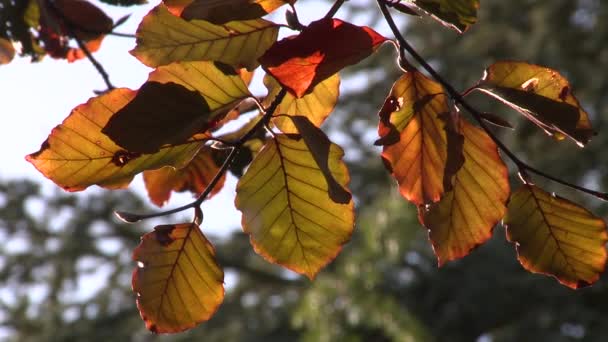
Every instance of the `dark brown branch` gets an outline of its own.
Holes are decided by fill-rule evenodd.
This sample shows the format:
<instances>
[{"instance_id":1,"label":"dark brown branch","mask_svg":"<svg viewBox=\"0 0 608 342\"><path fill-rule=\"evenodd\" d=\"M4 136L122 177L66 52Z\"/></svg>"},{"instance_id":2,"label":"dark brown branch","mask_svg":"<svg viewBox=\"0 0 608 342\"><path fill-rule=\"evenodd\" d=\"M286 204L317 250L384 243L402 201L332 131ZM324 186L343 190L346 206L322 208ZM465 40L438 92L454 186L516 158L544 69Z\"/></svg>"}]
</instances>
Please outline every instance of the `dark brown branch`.
<instances>
[{"instance_id":1,"label":"dark brown branch","mask_svg":"<svg viewBox=\"0 0 608 342\"><path fill-rule=\"evenodd\" d=\"M347 0L336 0L336 1L327 13L324 18L328 19L333 17L338 11L341 7Z\"/></svg>"},{"instance_id":2,"label":"dark brown branch","mask_svg":"<svg viewBox=\"0 0 608 342\"><path fill-rule=\"evenodd\" d=\"M183 211L192 208L196 208L200 206L215 187L219 181L227 171L239 151L248 140L260 129L266 126L272 117L278 106L287 93L286 89L282 88L259 121L237 141L233 143L232 149L222 165L214 177L201 194L196 200L187 204L170 210L154 213L144 215L140 215L126 212L116 211L115 213L117 217L126 222L133 223L146 219L156 217L165 216Z\"/></svg>"},{"instance_id":3,"label":"dark brown branch","mask_svg":"<svg viewBox=\"0 0 608 342\"><path fill-rule=\"evenodd\" d=\"M398 42L400 54L403 54L404 50L418 62L436 81L440 83L454 101L470 113L484 130L496 144L500 150L504 152L516 165L522 175L526 175L528 170L529 171L552 181L582 192L589 194L603 200L608 201L608 193L588 189L568 182L554 176L548 174L531 166L518 157L498 138L483 119L482 113L468 103L460 93L448 82L422 57L417 52L404 38L394 21L387 6L386 0L377 0L380 9L385 19ZM526 176L521 178L526 183ZM399 57L404 60L403 56Z\"/></svg>"},{"instance_id":4,"label":"dark brown branch","mask_svg":"<svg viewBox=\"0 0 608 342\"><path fill-rule=\"evenodd\" d=\"M59 9L52 1L49 1L48 4L53 13L65 23L65 27L69 36L74 39L79 47L84 53L87 58L93 65L101 76L105 83L108 91L114 89L116 89L109 79L109 75L101 64L94 57L82 39L79 38L75 31L78 29Z\"/></svg>"}]
</instances>

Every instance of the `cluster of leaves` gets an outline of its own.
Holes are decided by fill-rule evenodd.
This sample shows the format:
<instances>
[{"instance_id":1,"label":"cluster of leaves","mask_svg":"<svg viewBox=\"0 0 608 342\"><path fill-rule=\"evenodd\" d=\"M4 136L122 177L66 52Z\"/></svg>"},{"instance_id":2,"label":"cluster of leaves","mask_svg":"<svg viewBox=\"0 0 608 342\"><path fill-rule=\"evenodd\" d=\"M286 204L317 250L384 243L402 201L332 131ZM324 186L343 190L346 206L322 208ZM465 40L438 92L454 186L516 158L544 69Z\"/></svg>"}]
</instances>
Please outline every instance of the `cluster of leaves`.
<instances>
[{"instance_id":1,"label":"cluster of leaves","mask_svg":"<svg viewBox=\"0 0 608 342\"><path fill-rule=\"evenodd\" d=\"M0 64L7 64L13 59L16 53L14 43L19 43L21 56L30 56L33 61L39 61L45 54L55 58L65 59L71 62L85 57L86 53L95 52L100 48L103 38L112 32L115 27L126 21L128 17L120 18L116 23L98 7L85 0L1 0L0 5ZM145 0L101 0L109 4L127 6L145 3Z\"/></svg>"},{"instance_id":2,"label":"cluster of leaves","mask_svg":"<svg viewBox=\"0 0 608 342\"><path fill-rule=\"evenodd\" d=\"M382 158L399 185L401 195L418 207L420 221L427 229L440 265L468 254L472 249L488 240L495 225L502 219L509 240L516 244L520 262L527 270L551 275L573 289L595 282L606 265L606 224L584 208L533 185L530 172L569 185L522 162L498 140L488 125L511 126L498 115L476 111L463 97L476 90L510 106L557 140L568 138L584 147L593 134L588 116L577 101L567 80L555 70L522 62L500 61L487 68L483 77L462 96L452 88L405 41L394 24L388 6L408 14L426 14L462 34L475 22L479 1L418 0L409 2L378 0L379 5L397 40L393 41L364 26L358 26L332 17L344 1L337 1L326 16L305 26L298 21L296 12L287 11L288 25L277 24L261 18L284 5L294 6L295 1L267 0L166 0L145 16L137 31L137 45L131 54L154 70L139 90L115 88L76 107L63 123L53 130L39 151L26 157L40 172L68 191L79 191L95 184L112 190L127 187L135 175L142 172L152 202L162 207L174 191L190 191L199 197L187 206L149 215L119 213L123 219L132 222L192 208L195 212L192 222L157 226L143 237L132 258L138 263L132 279L138 307L148 329L165 334L188 329L210 318L224 299L223 272L216 260L214 248L199 228L203 220L200 204L220 189L227 170L239 177L235 205L242 213L242 224L256 252L268 260L312 278L339 253L354 229L354 203L348 187L349 173L342 159L344 152L319 129L339 100L339 71L372 55L384 42L392 42L399 52L403 74L395 83L379 112L378 145L382 146ZM217 130L249 108L252 101L261 112L235 132L218 135ZM251 73L261 65L268 94L263 98L255 98L248 89ZM507 170L499 149L515 162L523 184L511 194ZM277 42L279 28L286 26L300 32ZM417 60L432 78L408 64L406 51ZM571 185L575 188L605 199L607 195ZM475 126L460 110L464 109L480 126Z\"/></svg>"}]
</instances>

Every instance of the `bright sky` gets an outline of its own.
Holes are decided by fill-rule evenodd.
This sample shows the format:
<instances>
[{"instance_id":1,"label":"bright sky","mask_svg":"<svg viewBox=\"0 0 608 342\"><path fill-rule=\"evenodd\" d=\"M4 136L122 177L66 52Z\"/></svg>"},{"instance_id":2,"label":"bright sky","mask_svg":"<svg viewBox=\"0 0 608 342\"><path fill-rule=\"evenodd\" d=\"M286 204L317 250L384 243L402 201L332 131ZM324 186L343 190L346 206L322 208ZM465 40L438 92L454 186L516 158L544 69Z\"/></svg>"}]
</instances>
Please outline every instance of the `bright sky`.
<instances>
[{"instance_id":1,"label":"bright sky","mask_svg":"<svg viewBox=\"0 0 608 342\"><path fill-rule=\"evenodd\" d=\"M46 58L41 63L31 63L25 58L17 58L9 64L0 66L0 110L4 124L0 138L3 154L0 179L29 178L41 183L46 190L53 189L55 185L36 171L34 167L25 161L24 156L37 150L53 128L62 122L74 107L87 101L93 94L93 90L102 90L106 88L102 79L93 66L85 59L74 63ZM127 52L134 47L135 39L110 36L105 39L99 52L94 55L109 73L112 83L118 87L138 88L146 79L151 70L139 62ZM216 233L240 226L240 213L234 209L234 191L236 180L231 177L222 192L204 204L203 210L211 214L205 215L204 230L210 230ZM127 14L132 14L130 19L118 28L119 32L134 33L142 17L160 1L151 0L149 5L126 8L100 5L115 20ZM331 2L305 0L300 2L298 13L302 22L307 23L318 18L329 9ZM190 195L185 194L177 196L174 194L167 207L173 207L185 203L191 199ZM145 195L143 183L138 175L130 187ZM276 15L276 21L284 22L284 7ZM258 81L258 85L253 92L259 94L265 92ZM90 187L85 192L99 191L98 187Z\"/></svg>"}]
</instances>

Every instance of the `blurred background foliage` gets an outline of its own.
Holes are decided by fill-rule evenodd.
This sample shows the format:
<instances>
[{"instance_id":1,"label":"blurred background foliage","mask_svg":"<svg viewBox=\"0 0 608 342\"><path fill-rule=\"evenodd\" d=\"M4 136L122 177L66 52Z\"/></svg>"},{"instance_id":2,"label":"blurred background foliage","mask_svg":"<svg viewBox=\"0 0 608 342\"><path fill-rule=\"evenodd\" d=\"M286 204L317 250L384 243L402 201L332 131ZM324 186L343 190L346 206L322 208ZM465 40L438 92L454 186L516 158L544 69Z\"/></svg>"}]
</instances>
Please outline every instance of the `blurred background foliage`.
<instances>
[{"instance_id":1,"label":"blurred background foliage","mask_svg":"<svg viewBox=\"0 0 608 342\"><path fill-rule=\"evenodd\" d=\"M608 279L604 277L592 287L572 292L552 279L528 273L518 264L513 246L505 241L502 227L496 227L494 238L465 258L438 269L426 233L417 222L415 209L399 196L372 143L376 136L377 111L400 71L394 67L394 50L386 47L364 63L346 70L344 83L353 82L358 85L348 89L326 128L346 148L352 176L351 188L358 201L356 234L340 255L312 283L269 264L253 253L246 236L236 231L227 238L210 238L227 273L227 297L214 319L189 332L172 336L156 336L146 331L136 309L130 283L132 269L131 252L149 223L135 226L118 225L111 215L114 209L142 211L145 201L128 191L100 192L78 197L61 193L42 194L37 185L24 180L0 183L0 236L5 243L0 248L0 329L9 341L378 341L603 341L608 334ZM555 68L568 77L578 98L592 116L598 134L584 151L568 141L556 142L509 110L471 95L481 108L504 116L518 127L515 131L500 132L507 145L532 164L572 182L608 190L608 154L604 153L608 140L608 2L599 0L482 0L478 23L462 37L429 20L409 17L403 31L407 39L458 88L464 90L482 76L484 68L499 59L522 60ZM357 24L378 24L382 18L371 14L374 2L348 1L348 12ZM549 183L548 188L576 201L583 202L604 218L608 217L607 205Z\"/></svg>"}]
</instances>

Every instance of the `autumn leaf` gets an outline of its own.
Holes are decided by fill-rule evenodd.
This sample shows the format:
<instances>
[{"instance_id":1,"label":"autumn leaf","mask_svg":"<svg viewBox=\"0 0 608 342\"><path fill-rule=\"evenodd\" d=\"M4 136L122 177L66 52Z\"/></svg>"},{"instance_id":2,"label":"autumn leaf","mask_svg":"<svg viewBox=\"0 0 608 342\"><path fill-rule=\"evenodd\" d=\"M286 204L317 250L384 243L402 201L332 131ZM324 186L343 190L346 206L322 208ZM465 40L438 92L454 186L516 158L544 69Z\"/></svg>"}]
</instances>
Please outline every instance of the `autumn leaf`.
<instances>
[{"instance_id":1,"label":"autumn leaf","mask_svg":"<svg viewBox=\"0 0 608 342\"><path fill-rule=\"evenodd\" d=\"M298 115L307 117L315 126L320 127L321 125L333 110L338 100L339 94L340 79L338 73L319 83L309 92L299 99L288 92L275 111L276 114L271 121L284 133L297 133L297 130L288 116L294 116ZM268 90L268 94L263 101L263 106L269 106L281 89L280 85L272 76L266 75L264 78L264 84Z\"/></svg>"},{"instance_id":2,"label":"autumn leaf","mask_svg":"<svg viewBox=\"0 0 608 342\"><path fill-rule=\"evenodd\" d=\"M217 25L225 24L231 21L235 21L250 20L260 18L288 3L294 3L296 0L195 0L186 6L180 16L188 20L196 19L205 20Z\"/></svg>"},{"instance_id":3,"label":"autumn leaf","mask_svg":"<svg viewBox=\"0 0 608 342\"><path fill-rule=\"evenodd\" d=\"M223 279L225 275L216 261L214 248L195 224L186 223L174 225L164 225L155 227L154 231L143 236L140 245L134 250L133 259L138 265L133 274L132 281L133 291L137 293L137 306L148 329L156 333L174 333L189 329L208 319L216 312L224 297Z\"/></svg>"},{"instance_id":4,"label":"autumn leaf","mask_svg":"<svg viewBox=\"0 0 608 342\"><path fill-rule=\"evenodd\" d=\"M477 11L479 8L479 0L414 0L413 4L428 13L433 18L438 21L443 25L456 31L459 33L463 33L469 29L477 20Z\"/></svg>"},{"instance_id":5,"label":"autumn leaf","mask_svg":"<svg viewBox=\"0 0 608 342\"><path fill-rule=\"evenodd\" d=\"M587 286L598 280L605 267L607 255L605 245L608 240L605 222L584 208L566 199L550 194L531 184L526 184L521 187L512 195L508 205L508 211L502 223L507 228L507 238L516 245L519 260L523 267L532 272L546 274L554 277L561 283L573 289Z\"/></svg>"},{"instance_id":6,"label":"autumn leaf","mask_svg":"<svg viewBox=\"0 0 608 342\"><path fill-rule=\"evenodd\" d=\"M405 73L394 85L380 113L380 120L378 132L380 137L377 143L383 146L382 157L393 176L397 180L401 194L408 200L418 206L439 201L444 192L444 178L451 179L451 175L445 175L445 171L448 166L448 146L446 130L446 120L450 112L445 95L441 86L417 71Z\"/></svg>"},{"instance_id":7,"label":"autumn leaf","mask_svg":"<svg viewBox=\"0 0 608 342\"><path fill-rule=\"evenodd\" d=\"M158 153L146 154L130 152L117 145L101 131L111 117L135 97L136 91L120 87L76 107L60 126L55 127L38 152L27 155L26 160L33 164L41 173L67 191L79 191L96 184L109 189L125 188L131 181L134 175L145 170L158 168L168 165L180 168L186 165L198 151L204 143L195 140L174 146L164 146Z\"/></svg>"},{"instance_id":8,"label":"autumn leaf","mask_svg":"<svg viewBox=\"0 0 608 342\"><path fill-rule=\"evenodd\" d=\"M215 61L238 67L245 67L251 70L258 66L257 59L276 41L279 27L268 21L261 19L229 22L224 25L215 25L203 20L195 20L187 21L172 14L168 11L167 7L161 4L150 11L143 19L137 30L137 46L130 52L147 66L155 67L169 64L173 62L198 61L198 60Z\"/></svg>"},{"instance_id":9,"label":"autumn leaf","mask_svg":"<svg viewBox=\"0 0 608 342\"><path fill-rule=\"evenodd\" d=\"M102 131L119 145L132 152L147 153L157 152L162 146L182 143L195 134L205 132L211 128L242 100L251 95L238 72L233 69L227 71L225 67L218 68L218 65L210 62L184 62L161 67L151 73L147 82L141 88L134 99L121 109L111 118Z\"/></svg>"},{"instance_id":10,"label":"autumn leaf","mask_svg":"<svg viewBox=\"0 0 608 342\"><path fill-rule=\"evenodd\" d=\"M179 192L189 191L196 196L200 195L206 188L219 170L212 156L213 151L210 147L204 146L185 167L178 169L168 166L155 170L148 170L143 172L143 178L150 200L160 208L170 199L172 191ZM224 174L220 180L206 198L210 198L218 192L223 186L225 179Z\"/></svg>"},{"instance_id":11,"label":"autumn leaf","mask_svg":"<svg viewBox=\"0 0 608 342\"><path fill-rule=\"evenodd\" d=\"M326 18L313 22L298 35L288 37L276 43L260 58L260 62L266 72L271 75L293 95L300 98L310 91L319 83L335 74L343 68L357 63L372 54L387 39L366 26L359 27L339 19Z\"/></svg>"},{"instance_id":12,"label":"autumn leaf","mask_svg":"<svg viewBox=\"0 0 608 342\"><path fill-rule=\"evenodd\" d=\"M519 112L546 132L560 140L567 136L581 146L585 146L594 134L588 115L580 105L578 101L573 95L571 86L567 80L555 70L541 66L520 62L507 62L497 62L489 67L477 87L481 91L501 101Z\"/></svg>"},{"instance_id":13,"label":"autumn leaf","mask_svg":"<svg viewBox=\"0 0 608 342\"><path fill-rule=\"evenodd\" d=\"M8 40L0 37L0 65L10 63L14 57L15 53L15 50L11 42L11 41Z\"/></svg>"},{"instance_id":14,"label":"autumn leaf","mask_svg":"<svg viewBox=\"0 0 608 342\"><path fill-rule=\"evenodd\" d=\"M266 259L312 278L340 252L341 246L349 240L354 226L353 199L346 204L337 203L330 198L327 180L304 139L280 134L267 142L237 185L236 207L242 212L242 223L244 231L250 235L254 249ZM343 151L335 144L331 143L327 163L332 176L342 188L347 185L349 178L346 167L342 161Z\"/></svg>"},{"instance_id":15,"label":"autumn leaf","mask_svg":"<svg viewBox=\"0 0 608 342\"><path fill-rule=\"evenodd\" d=\"M419 218L421 222L429 231L429 236L440 266L449 261L464 257L474 248L488 240L492 235L493 227L502 219L506 211L506 202L509 196L509 189L508 170L498 152L497 147L490 137L481 129L470 124L463 118L459 118L459 132L464 138L463 150L464 158L464 165L454 174L453 187L439 202L432 204L427 208L419 207Z\"/></svg>"}]
</instances>

